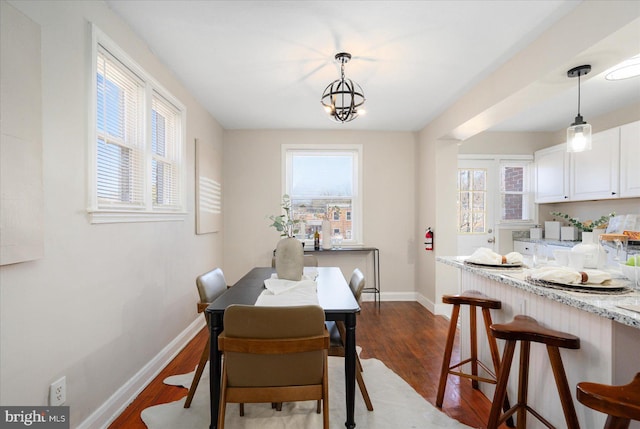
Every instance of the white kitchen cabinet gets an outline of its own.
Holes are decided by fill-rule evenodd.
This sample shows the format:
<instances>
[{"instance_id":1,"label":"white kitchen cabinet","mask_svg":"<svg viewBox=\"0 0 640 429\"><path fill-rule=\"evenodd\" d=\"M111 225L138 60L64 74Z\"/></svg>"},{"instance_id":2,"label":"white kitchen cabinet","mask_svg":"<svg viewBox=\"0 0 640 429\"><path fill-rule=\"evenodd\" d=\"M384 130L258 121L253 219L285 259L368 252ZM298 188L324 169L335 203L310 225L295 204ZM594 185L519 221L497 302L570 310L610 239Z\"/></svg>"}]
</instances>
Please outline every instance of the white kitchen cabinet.
<instances>
[{"instance_id":1,"label":"white kitchen cabinet","mask_svg":"<svg viewBox=\"0 0 640 429\"><path fill-rule=\"evenodd\" d=\"M584 152L572 153L570 158L570 193L569 198L574 201L583 200L595 200L619 198L620 126L592 135L592 149Z\"/></svg>"},{"instance_id":2,"label":"white kitchen cabinet","mask_svg":"<svg viewBox=\"0 0 640 429\"><path fill-rule=\"evenodd\" d=\"M620 197L640 197L640 121L639 121L620 126Z\"/></svg>"},{"instance_id":3,"label":"white kitchen cabinet","mask_svg":"<svg viewBox=\"0 0 640 429\"><path fill-rule=\"evenodd\" d=\"M513 245L514 251L519 253L523 255L533 255L533 251L534 243L514 240Z\"/></svg>"},{"instance_id":4,"label":"white kitchen cabinet","mask_svg":"<svg viewBox=\"0 0 640 429\"><path fill-rule=\"evenodd\" d=\"M561 144L537 151L535 155L536 185L536 194L535 203L541 203L560 202L568 200L569 196L568 189L569 191L569 155L566 151L566 144Z\"/></svg>"}]
</instances>

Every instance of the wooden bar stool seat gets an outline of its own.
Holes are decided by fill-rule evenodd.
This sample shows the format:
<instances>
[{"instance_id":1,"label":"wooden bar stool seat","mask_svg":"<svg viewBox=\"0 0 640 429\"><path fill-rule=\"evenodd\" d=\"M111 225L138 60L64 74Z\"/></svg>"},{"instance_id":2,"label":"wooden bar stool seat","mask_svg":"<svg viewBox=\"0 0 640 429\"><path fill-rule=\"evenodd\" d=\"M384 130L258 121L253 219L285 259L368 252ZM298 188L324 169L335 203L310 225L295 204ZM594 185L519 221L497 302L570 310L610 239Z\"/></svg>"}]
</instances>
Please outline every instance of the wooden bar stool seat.
<instances>
[{"instance_id":1,"label":"wooden bar stool seat","mask_svg":"<svg viewBox=\"0 0 640 429\"><path fill-rule=\"evenodd\" d=\"M473 388L478 389L478 382L497 384L496 374L500 365L500 358L496 340L490 333L489 328L492 323L490 309L501 309L501 301L490 298L478 291L466 291L458 295L443 295L442 302L453 306L442 365L436 402L437 407L442 407L447 382L448 374L471 379ZM470 313L470 349L471 357L451 366L451 358L461 305L468 305ZM477 346L476 307L481 309L493 364L493 371L478 359ZM463 372L461 366L471 363L471 374ZM488 377L482 377L478 375L478 365L487 372ZM503 401L505 411L510 408L506 394Z\"/></svg>"},{"instance_id":2,"label":"wooden bar stool seat","mask_svg":"<svg viewBox=\"0 0 640 429\"><path fill-rule=\"evenodd\" d=\"M570 429L579 429L579 425L571 394L562 362L559 348L580 349L580 338L570 334L545 328L534 319L527 316L517 315L512 322L505 324L495 324L490 327L493 336L506 341L503 356L502 366L499 371L497 384L487 427L489 429L497 429L500 424L517 412L517 428L526 428L526 415L528 411L549 428L554 427L536 411L527 405L527 400L530 342L545 343L566 421L566 427ZM500 416L501 404L506 396L507 385L515 348L517 341L521 341L518 394L517 404Z\"/></svg>"},{"instance_id":3,"label":"wooden bar stool seat","mask_svg":"<svg viewBox=\"0 0 640 429\"><path fill-rule=\"evenodd\" d=\"M603 429L625 429L629 427L631 420L635 420L640 421L640 373L637 373L632 382L626 385L617 386L607 385L589 382L581 382L577 384L577 398L579 402L590 408L609 415Z\"/></svg>"}]
</instances>

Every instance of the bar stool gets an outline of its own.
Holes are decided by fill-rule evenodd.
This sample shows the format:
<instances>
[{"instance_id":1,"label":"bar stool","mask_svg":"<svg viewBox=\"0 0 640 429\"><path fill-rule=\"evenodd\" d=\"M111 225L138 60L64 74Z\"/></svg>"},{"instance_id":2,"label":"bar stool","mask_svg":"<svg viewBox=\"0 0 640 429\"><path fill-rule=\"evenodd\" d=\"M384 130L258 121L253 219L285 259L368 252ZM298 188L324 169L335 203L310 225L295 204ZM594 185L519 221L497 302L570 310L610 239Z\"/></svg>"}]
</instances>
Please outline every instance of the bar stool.
<instances>
[{"instance_id":1,"label":"bar stool","mask_svg":"<svg viewBox=\"0 0 640 429\"><path fill-rule=\"evenodd\" d=\"M502 366L499 371L498 380L490 413L487 429L497 429L500 424L517 411L517 428L526 428L526 412L528 411L549 428L554 427L536 411L527 405L528 376L530 348L530 342L544 343L546 346L568 429L580 429L574 405L559 351L559 347L571 349L580 349L580 339L574 335L545 328L534 319L527 316L517 315L512 322L505 324L495 324L490 327L491 331L496 338L506 340L503 356ZM517 404L500 416L500 404L506 395L507 384L514 353L516 341L521 341L518 396Z\"/></svg>"},{"instance_id":2,"label":"bar stool","mask_svg":"<svg viewBox=\"0 0 640 429\"><path fill-rule=\"evenodd\" d=\"M630 420L636 420L640 421L640 373L637 373L632 382L626 385L619 386L615 386L586 382L581 382L577 384L577 398L579 402L590 408L608 415L604 429L624 429L628 428L630 424Z\"/></svg>"},{"instance_id":3,"label":"bar stool","mask_svg":"<svg viewBox=\"0 0 640 429\"><path fill-rule=\"evenodd\" d=\"M471 379L473 388L478 389L478 381L496 384L496 374L478 359L477 348L476 307L481 308L494 368L496 372L500 366L500 358L496 340L490 333L489 328L492 323L490 309L501 309L501 301L492 299L477 291L466 291L458 295L443 295L442 302L448 304L453 304L453 306L443 360L436 402L437 407L441 408L443 402L447 381L448 374ZM471 357L451 366L451 358L459 314L461 305L468 305L470 312L470 349ZM471 362L471 374L465 373L461 370L456 371L456 369ZM478 366L482 367L492 378L478 377ZM510 408L506 394L503 401L505 411ZM510 419L510 427L513 421Z\"/></svg>"}]
</instances>

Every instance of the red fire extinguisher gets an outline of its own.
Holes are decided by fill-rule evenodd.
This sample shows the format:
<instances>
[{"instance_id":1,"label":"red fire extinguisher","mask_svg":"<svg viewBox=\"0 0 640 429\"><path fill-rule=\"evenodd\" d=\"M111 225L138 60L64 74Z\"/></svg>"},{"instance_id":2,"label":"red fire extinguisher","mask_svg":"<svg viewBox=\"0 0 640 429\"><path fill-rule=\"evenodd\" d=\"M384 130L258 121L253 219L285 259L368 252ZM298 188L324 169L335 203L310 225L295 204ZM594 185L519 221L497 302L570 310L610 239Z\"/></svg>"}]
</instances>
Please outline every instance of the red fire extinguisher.
<instances>
[{"instance_id":1,"label":"red fire extinguisher","mask_svg":"<svg viewBox=\"0 0 640 429\"><path fill-rule=\"evenodd\" d=\"M434 239L433 233L430 227L426 229L425 236L425 243L424 241L426 251L433 251L433 244L434 246L433 237Z\"/></svg>"}]
</instances>

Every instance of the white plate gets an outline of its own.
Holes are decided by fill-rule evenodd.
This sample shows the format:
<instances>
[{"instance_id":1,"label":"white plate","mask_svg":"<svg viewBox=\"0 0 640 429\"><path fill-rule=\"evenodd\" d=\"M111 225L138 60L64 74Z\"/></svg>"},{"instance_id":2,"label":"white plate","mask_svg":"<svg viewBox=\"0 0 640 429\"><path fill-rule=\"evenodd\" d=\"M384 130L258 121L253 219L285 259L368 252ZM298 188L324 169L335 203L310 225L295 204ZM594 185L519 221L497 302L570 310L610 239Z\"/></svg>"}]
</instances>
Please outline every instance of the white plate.
<instances>
[{"instance_id":1,"label":"white plate","mask_svg":"<svg viewBox=\"0 0 640 429\"><path fill-rule=\"evenodd\" d=\"M628 289L627 283L616 279L609 280L602 284L581 284L569 283L553 282L549 281L532 279L531 277L527 277L527 280L532 282L537 285L568 290L578 290L595 292L598 291L619 291Z\"/></svg>"},{"instance_id":2,"label":"white plate","mask_svg":"<svg viewBox=\"0 0 640 429\"><path fill-rule=\"evenodd\" d=\"M490 264L480 263L469 261L465 261L466 264L475 265L475 266L484 267L492 267L497 268L495 267L504 268L519 268L523 266L523 264L521 263L516 263L494 264Z\"/></svg>"}]
</instances>

